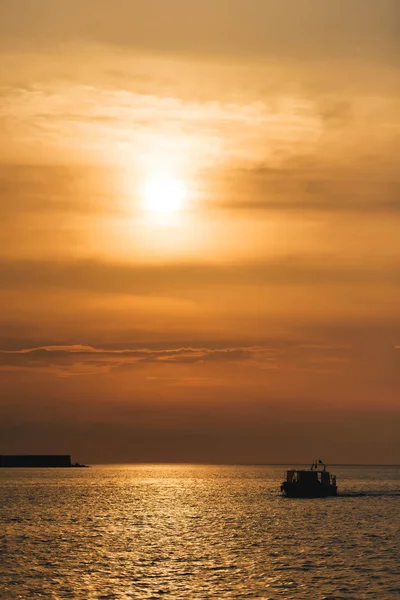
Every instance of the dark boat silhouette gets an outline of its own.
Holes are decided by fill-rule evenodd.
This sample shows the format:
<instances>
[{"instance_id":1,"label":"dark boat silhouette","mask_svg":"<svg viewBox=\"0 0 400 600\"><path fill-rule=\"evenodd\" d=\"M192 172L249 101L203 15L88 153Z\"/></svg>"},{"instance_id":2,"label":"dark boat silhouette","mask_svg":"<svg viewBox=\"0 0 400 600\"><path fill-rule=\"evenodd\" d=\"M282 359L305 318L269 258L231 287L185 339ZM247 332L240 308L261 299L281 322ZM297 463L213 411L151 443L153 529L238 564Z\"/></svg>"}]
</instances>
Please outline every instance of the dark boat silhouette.
<instances>
[{"instance_id":1,"label":"dark boat silhouette","mask_svg":"<svg viewBox=\"0 0 400 600\"><path fill-rule=\"evenodd\" d=\"M286 479L281 485L281 491L287 496L293 498L314 498L332 496L337 495L336 475L332 475L326 469L326 465L320 461L313 463L309 469L291 469L286 472Z\"/></svg>"}]
</instances>

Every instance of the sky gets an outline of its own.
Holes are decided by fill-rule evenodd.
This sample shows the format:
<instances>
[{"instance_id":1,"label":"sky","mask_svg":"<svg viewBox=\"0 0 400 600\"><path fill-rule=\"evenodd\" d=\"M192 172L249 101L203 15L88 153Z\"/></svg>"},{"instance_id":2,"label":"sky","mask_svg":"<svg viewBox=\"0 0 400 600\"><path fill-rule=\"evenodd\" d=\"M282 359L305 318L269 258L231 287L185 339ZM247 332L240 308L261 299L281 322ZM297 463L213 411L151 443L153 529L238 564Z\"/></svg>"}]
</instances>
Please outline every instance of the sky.
<instances>
[{"instance_id":1,"label":"sky","mask_svg":"<svg viewBox=\"0 0 400 600\"><path fill-rule=\"evenodd\" d=\"M0 453L68 453L85 462L310 463L320 457L329 463L400 463L400 162L400 4L395 0L89 0L0 0Z\"/></svg>"}]
</instances>

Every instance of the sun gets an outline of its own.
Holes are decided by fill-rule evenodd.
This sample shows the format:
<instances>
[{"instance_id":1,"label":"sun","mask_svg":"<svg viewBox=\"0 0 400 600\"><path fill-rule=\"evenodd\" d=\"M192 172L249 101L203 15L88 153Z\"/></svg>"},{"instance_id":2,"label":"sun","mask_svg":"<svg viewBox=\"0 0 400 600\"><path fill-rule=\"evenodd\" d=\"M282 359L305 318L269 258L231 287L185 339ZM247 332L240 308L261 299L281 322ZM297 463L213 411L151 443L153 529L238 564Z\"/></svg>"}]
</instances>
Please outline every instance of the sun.
<instances>
[{"instance_id":1,"label":"sun","mask_svg":"<svg viewBox=\"0 0 400 600\"><path fill-rule=\"evenodd\" d=\"M158 175L150 178L146 181L143 187L143 199L146 209L156 213L173 213L181 210L187 196L187 191L183 182L175 177L168 175Z\"/></svg>"}]
</instances>

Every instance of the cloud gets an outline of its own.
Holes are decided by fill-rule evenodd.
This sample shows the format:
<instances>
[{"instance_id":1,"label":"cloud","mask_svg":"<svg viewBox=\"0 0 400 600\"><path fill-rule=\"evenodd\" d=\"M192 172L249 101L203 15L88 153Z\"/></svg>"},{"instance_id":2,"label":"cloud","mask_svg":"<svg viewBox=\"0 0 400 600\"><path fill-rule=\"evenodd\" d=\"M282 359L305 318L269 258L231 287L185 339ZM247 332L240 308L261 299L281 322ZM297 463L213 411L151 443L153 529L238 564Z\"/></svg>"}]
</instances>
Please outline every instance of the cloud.
<instances>
[{"instance_id":1,"label":"cloud","mask_svg":"<svg viewBox=\"0 0 400 600\"><path fill-rule=\"evenodd\" d=\"M297 285L345 283L353 285L374 284L400 285L400 264L393 262L377 266L363 265L340 265L322 260L309 262L288 256L281 259L271 259L260 262L239 262L233 266L221 264L199 263L169 263L158 265L125 264L90 260L55 260L0 260L0 289L6 290L43 289L83 290L87 291L138 296L157 295L179 296L184 291L202 289L224 285L281 285L286 284Z\"/></svg>"},{"instance_id":2,"label":"cloud","mask_svg":"<svg viewBox=\"0 0 400 600\"><path fill-rule=\"evenodd\" d=\"M28 88L7 85L2 91L4 109L0 113L0 122L7 131L7 147L2 148L5 157L25 151L36 160L35 151L40 143L49 163L59 156L62 161L89 162L123 164L129 158L129 167L140 165L146 155L151 154L153 164L160 153L164 161L176 155L188 168L194 164L202 167L237 159L248 161L265 152L265 136L268 131L268 146L283 155L302 152L311 147L321 134L321 116L314 111L314 101L295 94L289 98L280 92L271 103L261 97L239 98L234 101L214 92L210 99L187 98L179 83L167 94L160 87L155 73L153 82L147 93L101 85L87 85L65 81L35 82Z\"/></svg>"},{"instance_id":3,"label":"cloud","mask_svg":"<svg viewBox=\"0 0 400 600\"><path fill-rule=\"evenodd\" d=\"M78 0L62 0L62 9L51 0L15 0L4 4L0 24L0 38L4 47L27 46L51 47L73 39L88 40L131 49L139 48L154 52L207 56L270 58L323 61L338 59L358 59L390 63L395 61L398 39L396 27L399 11L397 0L361 0L326 2L315 0L303 0L293 5L292 0L248 0L244 11L243 0L193 0L189 3L177 0L118 0L117 7L104 0L85 0L84 4Z\"/></svg>"},{"instance_id":4,"label":"cloud","mask_svg":"<svg viewBox=\"0 0 400 600\"><path fill-rule=\"evenodd\" d=\"M395 105L390 108L392 125L383 127L382 139L376 141L373 148L370 139L366 139L364 127L360 130L357 124L350 121L346 127L346 139L340 148L339 138L343 140L343 133L334 130L329 142L322 141L315 145L311 154L286 156L275 165L266 160L246 166L233 168L225 174L225 179L215 182L221 189L228 187L229 193L220 194L209 201L209 207L245 212L262 211L288 212L311 214L325 213L334 216L356 213L360 218L378 215L384 217L391 214L396 216L400 209L400 179L396 162L393 158L400 150L399 139L394 132L396 128ZM340 158L341 152L346 158L346 165ZM329 138L329 131L325 131L325 135Z\"/></svg>"},{"instance_id":5,"label":"cloud","mask_svg":"<svg viewBox=\"0 0 400 600\"><path fill-rule=\"evenodd\" d=\"M200 347L196 348L187 347L166 349L135 348L115 349L107 349L81 345L56 346L52 345L16 350L0 350L0 370L32 370L49 372L58 375L72 375L91 374L115 370L128 370L140 364L154 363L159 365L200 364L213 362L230 363L234 362L241 363L263 363L271 360L271 350L260 346L249 347L209 348Z\"/></svg>"},{"instance_id":6,"label":"cloud","mask_svg":"<svg viewBox=\"0 0 400 600\"><path fill-rule=\"evenodd\" d=\"M101 168L72 166L74 167L48 165L0 164L0 195L4 200L0 205L0 217L3 222L7 219L21 220L31 214L36 214L54 217L54 213L66 213L70 216L85 214L93 215L105 212L109 214L121 213L115 201L110 201L110 195L104 191L104 172Z\"/></svg>"},{"instance_id":7,"label":"cloud","mask_svg":"<svg viewBox=\"0 0 400 600\"><path fill-rule=\"evenodd\" d=\"M383 216L389 214L397 215L400 211L400 198L377 200L370 199L356 200L352 197L345 198L341 197L330 197L322 196L321 199L306 198L306 199L297 198L296 200L283 198L284 199L275 199L268 197L258 200L250 200L226 202L219 202L214 205L214 208L243 211L268 212L319 213L332 213L338 215L342 215L354 213L360 218L364 216L368 217L372 214L379 214Z\"/></svg>"},{"instance_id":8,"label":"cloud","mask_svg":"<svg viewBox=\"0 0 400 600\"><path fill-rule=\"evenodd\" d=\"M350 364L349 348L343 346L323 344L315 345L286 341L265 345L218 347L215 344L211 347L149 348L104 348L80 344L66 345L51 345L11 350L0 349L0 371L20 371L43 372L60 376L82 375L115 372L127 372L140 366L153 365L173 367L181 365L232 364L247 365L264 372L280 368L289 371L302 371L331 374L339 373L341 368ZM184 384L188 382L194 384L207 378L198 375L180 377L179 381ZM175 381L176 377L171 373L168 377L155 375L145 379L149 380Z\"/></svg>"},{"instance_id":9,"label":"cloud","mask_svg":"<svg viewBox=\"0 0 400 600\"><path fill-rule=\"evenodd\" d=\"M194 348L152 349L146 348L140 349L136 348L132 349L128 348L124 349L107 349L75 344L77 345L58 345L45 346L15 350L0 350L0 354L4 355L19 356L31 355L33 359L47 357L51 356L60 358L64 356L77 355L81 357L85 357L93 355L100 355L105 358L116 357L130 358L137 361L154 362L178 362L188 359L192 362L197 362L200 360L234 360L247 358L254 353L261 351L266 351L266 349L259 347L225 348Z\"/></svg>"}]
</instances>

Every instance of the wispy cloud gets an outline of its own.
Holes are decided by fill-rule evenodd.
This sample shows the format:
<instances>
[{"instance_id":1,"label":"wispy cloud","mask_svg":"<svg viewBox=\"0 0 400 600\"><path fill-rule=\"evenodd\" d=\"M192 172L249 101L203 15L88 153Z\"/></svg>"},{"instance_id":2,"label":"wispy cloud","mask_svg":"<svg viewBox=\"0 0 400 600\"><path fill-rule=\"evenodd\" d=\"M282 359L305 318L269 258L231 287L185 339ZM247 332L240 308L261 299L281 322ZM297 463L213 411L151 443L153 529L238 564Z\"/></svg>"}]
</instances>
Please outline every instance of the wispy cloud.
<instances>
[{"instance_id":1,"label":"wispy cloud","mask_svg":"<svg viewBox=\"0 0 400 600\"><path fill-rule=\"evenodd\" d=\"M311 158L293 157L288 159L275 168L262 165L247 169L232 170L229 175L230 193L224 197L214 200L214 207L224 209L243 211L270 211L285 213L291 212L308 215L323 213L346 216L350 213L356 213L360 219L373 215L384 216L390 214L396 215L400 210L400 178L396 164L382 149L374 155L359 157L358 162L348 155L349 163L345 167L332 164L325 158L317 157ZM400 149L393 140L393 153Z\"/></svg>"},{"instance_id":2,"label":"wispy cloud","mask_svg":"<svg viewBox=\"0 0 400 600\"><path fill-rule=\"evenodd\" d=\"M3 100L0 121L7 127L9 148L28 148L32 151L38 144L46 144L48 161L57 156L64 159L73 153L74 161L116 163L129 162L130 167L141 164L150 152L153 165L160 153L164 161L176 156L186 164L197 163L198 168L236 160L248 162L266 154L272 160L275 154L282 156L304 153L314 145L322 131L322 117L315 109L315 101L299 96L278 95L272 99L239 99L234 102L215 98L208 100L188 99L180 95L179 89L168 95L162 93L140 93L124 89L74 84L58 81L51 83L33 83L30 88L4 87L0 92ZM268 132L268 146L265 145L265 133Z\"/></svg>"},{"instance_id":3,"label":"wispy cloud","mask_svg":"<svg viewBox=\"0 0 400 600\"><path fill-rule=\"evenodd\" d=\"M153 349L148 348L138 349L109 349L99 348L76 344L78 345L45 346L15 350L0 350L0 355L23 356L31 355L33 358L38 357L55 357L60 358L64 356L75 355L83 356L100 355L106 358L119 356L139 361L152 362L162 362L166 361L175 362L185 361L188 359L193 362L197 362L200 360L230 360L245 359L253 356L253 354L267 351L267 349L259 346L252 347L214 348L193 348Z\"/></svg>"},{"instance_id":4,"label":"wispy cloud","mask_svg":"<svg viewBox=\"0 0 400 600\"><path fill-rule=\"evenodd\" d=\"M112 372L127 372L138 367L151 364L160 366L167 365L171 367L183 365L232 364L253 367L260 371L268 371L280 369L332 374L337 373L350 363L348 348L335 345L327 345L309 346L292 342L279 343L275 345L264 345L221 347L138 348L104 348L78 344L70 345L53 345L24 348L16 350L0 350L0 370L42 372L59 376L91 375ZM162 376L155 374L145 378L150 381L176 379L175 375ZM204 376L186 376L182 377L194 384L199 380L203 380Z\"/></svg>"},{"instance_id":5,"label":"wispy cloud","mask_svg":"<svg viewBox=\"0 0 400 600\"><path fill-rule=\"evenodd\" d=\"M273 354L270 349L259 346L249 347L214 348L193 348L189 347L165 349L136 348L116 349L107 349L81 345L69 345L67 346L46 346L16 350L0 350L0 369L5 370L21 369L26 370L41 370L63 376L68 375L91 374L116 370L126 370L139 364L148 363L155 363L159 365L198 364L219 362L224 363L233 362L244 363L248 362L260 364L265 363L273 358Z\"/></svg>"}]
</instances>

